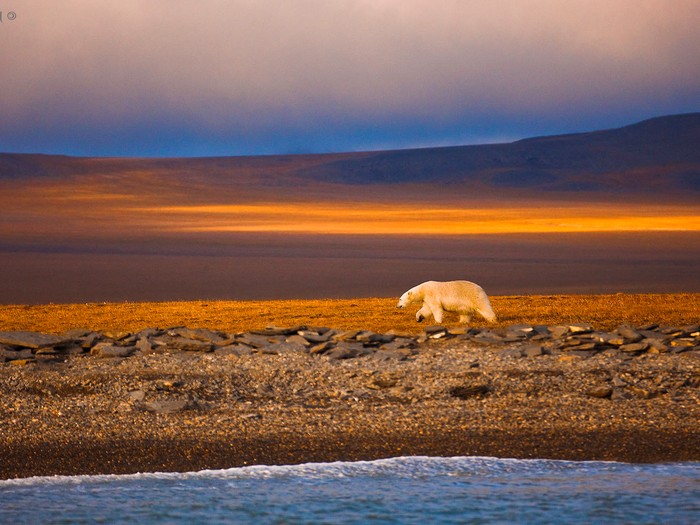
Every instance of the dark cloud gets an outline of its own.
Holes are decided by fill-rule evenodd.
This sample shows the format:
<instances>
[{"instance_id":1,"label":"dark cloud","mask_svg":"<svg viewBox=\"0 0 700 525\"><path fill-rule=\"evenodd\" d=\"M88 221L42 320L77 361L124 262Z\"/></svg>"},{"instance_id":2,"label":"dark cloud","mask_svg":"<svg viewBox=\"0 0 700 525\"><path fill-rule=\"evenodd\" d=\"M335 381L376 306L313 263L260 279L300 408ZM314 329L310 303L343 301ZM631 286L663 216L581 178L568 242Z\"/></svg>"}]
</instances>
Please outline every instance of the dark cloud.
<instances>
[{"instance_id":1,"label":"dark cloud","mask_svg":"<svg viewBox=\"0 0 700 525\"><path fill-rule=\"evenodd\" d=\"M119 2L17 0L12 8L18 17L0 24L0 150L61 152L102 155L194 155L349 150L506 140L531 135L617 126L657 115L700 109L700 6L696 0L569 0L496 0L485 2L410 0L290 0L285 2L250 0L123 0Z\"/></svg>"}]
</instances>

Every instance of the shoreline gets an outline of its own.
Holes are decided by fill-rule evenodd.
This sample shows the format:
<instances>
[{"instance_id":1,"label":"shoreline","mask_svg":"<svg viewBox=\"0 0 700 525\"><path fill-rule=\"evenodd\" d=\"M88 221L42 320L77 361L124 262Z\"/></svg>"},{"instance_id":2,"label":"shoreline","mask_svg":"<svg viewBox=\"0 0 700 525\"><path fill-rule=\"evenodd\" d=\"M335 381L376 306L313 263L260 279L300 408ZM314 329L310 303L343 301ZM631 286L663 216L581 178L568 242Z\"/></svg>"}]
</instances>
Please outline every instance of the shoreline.
<instances>
[{"instance_id":1,"label":"shoreline","mask_svg":"<svg viewBox=\"0 0 700 525\"><path fill-rule=\"evenodd\" d=\"M184 328L107 335L76 331L62 336L3 332L5 364L0 364L0 479L46 475L98 474L215 469L257 464L292 464L321 461L366 460L409 455L458 456L647 462L700 461L700 327L622 326L608 333L580 324L479 329L427 327L421 335L336 330L301 326L235 334Z\"/></svg>"},{"instance_id":2,"label":"shoreline","mask_svg":"<svg viewBox=\"0 0 700 525\"><path fill-rule=\"evenodd\" d=\"M699 432L623 431L580 433L576 430L535 433L523 432L506 433L496 432L470 434L455 430L451 432L424 432L420 435L367 434L359 436L319 436L312 442L289 435L248 438L232 443L228 440L206 441L193 437L135 442L126 438L81 445L80 455L66 454L66 450L76 447L75 443L57 443L43 442L30 446L4 446L4 465L0 473L0 479L10 479L52 476L135 474L149 472L188 472L225 469L257 465L289 465L343 461L364 461L409 456L455 457L459 456L492 457L503 459L545 459L575 461L611 461L635 464L656 463L700 462L700 454L693 450L700 436Z\"/></svg>"}]
</instances>

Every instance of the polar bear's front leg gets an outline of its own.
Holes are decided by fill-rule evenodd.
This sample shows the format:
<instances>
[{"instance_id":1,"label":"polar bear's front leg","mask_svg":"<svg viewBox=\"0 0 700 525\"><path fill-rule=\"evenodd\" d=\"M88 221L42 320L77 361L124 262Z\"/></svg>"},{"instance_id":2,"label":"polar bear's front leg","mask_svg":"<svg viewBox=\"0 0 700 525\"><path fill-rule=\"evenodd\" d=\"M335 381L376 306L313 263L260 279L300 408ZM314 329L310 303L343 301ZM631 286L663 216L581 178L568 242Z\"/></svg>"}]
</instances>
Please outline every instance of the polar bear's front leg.
<instances>
[{"instance_id":1,"label":"polar bear's front leg","mask_svg":"<svg viewBox=\"0 0 700 525\"><path fill-rule=\"evenodd\" d=\"M434 303L425 303L429 309L433 316L436 323L440 324L443 319L443 311L442 306L438 303Z\"/></svg>"},{"instance_id":2,"label":"polar bear's front leg","mask_svg":"<svg viewBox=\"0 0 700 525\"><path fill-rule=\"evenodd\" d=\"M432 313L430 309L426 303L424 303L421 308L416 314L416 318L417 322L421 322L426 318Z\"/></svg>"}]
</instances>

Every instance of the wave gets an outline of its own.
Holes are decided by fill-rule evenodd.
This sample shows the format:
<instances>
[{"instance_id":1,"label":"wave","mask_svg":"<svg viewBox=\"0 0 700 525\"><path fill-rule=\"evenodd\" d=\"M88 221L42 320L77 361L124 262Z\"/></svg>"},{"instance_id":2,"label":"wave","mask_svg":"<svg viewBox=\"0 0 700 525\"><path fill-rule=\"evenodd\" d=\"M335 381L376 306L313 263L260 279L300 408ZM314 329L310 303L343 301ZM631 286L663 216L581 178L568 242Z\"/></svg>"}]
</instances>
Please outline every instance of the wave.
<instances>
[{"instance_id":1,"label":"wave","mask_svg":"<svg viewBox=\"0 0 700 525\"><path fill-rule=\"evenodd\" d=\"M180 480L215 479L219 480L304 478L333 479L364 477L399 477L407 479L437 476L450 476L503 475L514 474L523 475L540 473L546 471L552 473L571 473L575 471L580 473L645 471L660 474L687 470L692 471L700 468L700 462L689 462L650 464L635 464L607 461L576 461L537 459L517 459L471 456L441 457L417 456L403 456L369 461L310 463L291 465L257 465L225 469L184 472L155 472L128 474L82 475L67 476L61 475L9 479L0 481L0 487L92 483L106 483L122 480Z\"/></svg>"}]
</instances>

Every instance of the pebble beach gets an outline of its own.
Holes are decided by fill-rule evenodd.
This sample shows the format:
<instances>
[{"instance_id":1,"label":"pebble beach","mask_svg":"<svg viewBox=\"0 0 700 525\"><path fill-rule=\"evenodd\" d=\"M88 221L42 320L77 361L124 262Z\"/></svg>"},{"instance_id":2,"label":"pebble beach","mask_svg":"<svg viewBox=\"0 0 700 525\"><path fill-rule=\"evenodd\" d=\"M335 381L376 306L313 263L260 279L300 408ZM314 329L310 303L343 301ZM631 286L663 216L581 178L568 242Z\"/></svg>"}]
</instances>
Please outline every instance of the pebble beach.
<instances>
[{"instance_id":1,"label":"pebble beach","mask_svg":"<svg viewBox=\"0 0 700 525\"><path fill-rule=\"evenodd\" d=\"M186 327L148 328L135 332L72 330L59 334L19 331L0 332L0 479L44 475L188 471L260 464L292 464L314 461L361 460L410 455L453 456L458 455L642 462L700 461L700 326L626 325L603 331L587 323L476 328L427 327L418 334L309 326L275 327L236 333Z\"/></svg>"}]
</instances>

